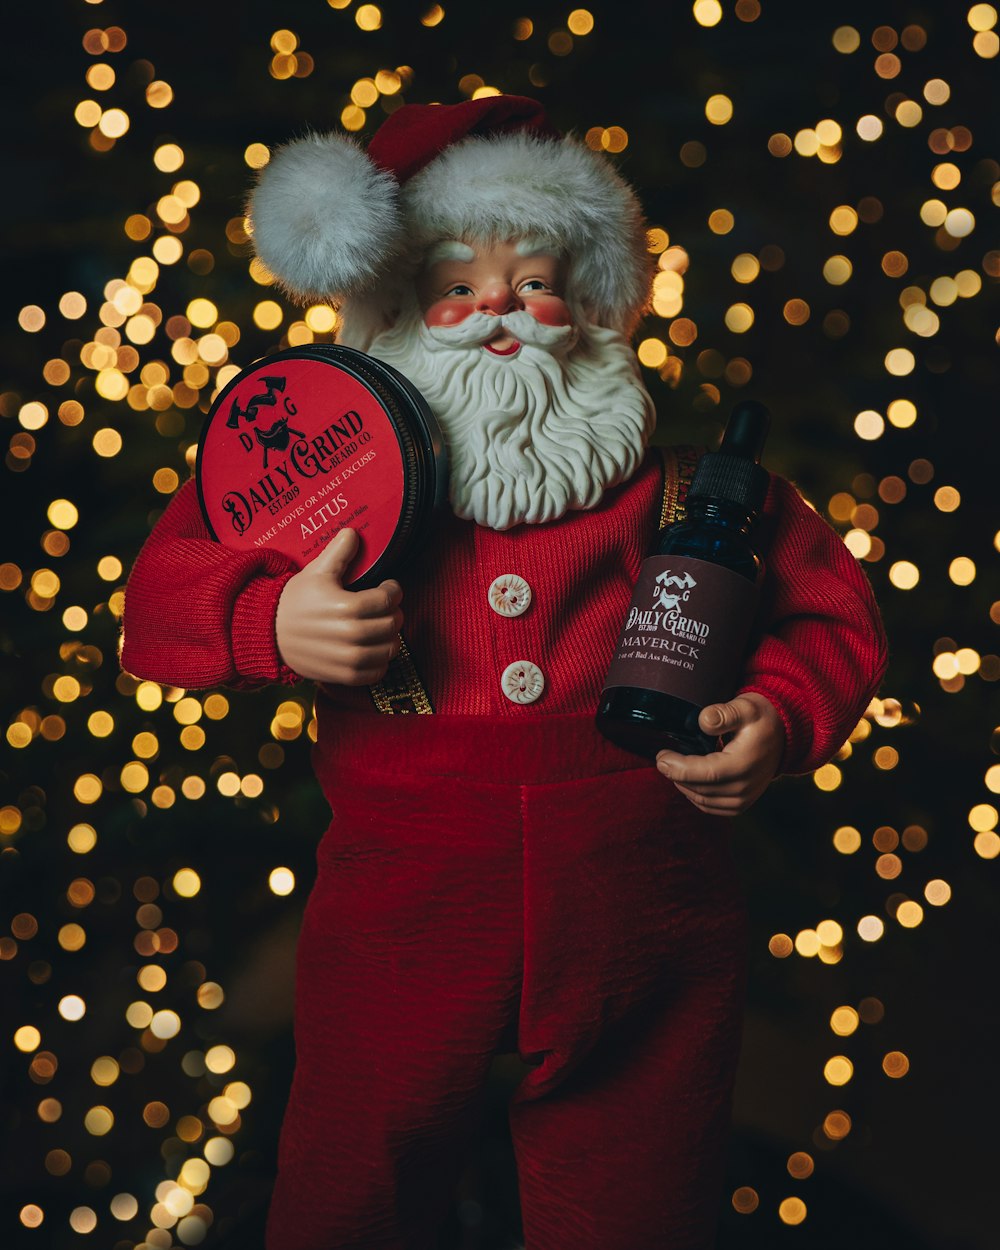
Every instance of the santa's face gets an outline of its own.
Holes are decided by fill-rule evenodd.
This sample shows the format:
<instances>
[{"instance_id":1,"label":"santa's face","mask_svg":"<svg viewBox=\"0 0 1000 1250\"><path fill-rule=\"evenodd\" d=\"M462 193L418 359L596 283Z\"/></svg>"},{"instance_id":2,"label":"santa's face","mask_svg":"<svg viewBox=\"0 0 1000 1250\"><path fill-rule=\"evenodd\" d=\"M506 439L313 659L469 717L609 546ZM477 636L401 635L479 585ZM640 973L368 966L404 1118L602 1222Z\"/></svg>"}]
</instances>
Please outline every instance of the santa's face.
<instances>
[{"instance_id":1,"label":"santa's face","mask_svg":"<svg viewBox=\"0 0 1000 1250\"><path fill-rule=\"evenodd\" d=\"M519 240L474 246L449 240L432 251L416 285L425 325L429 327L455 327L477 314L486 320L487 337L480 343L483 350L499 356L512 357L521 349L521 343L502 322L505 317L516 311L526 312L543 326L566 327L573 321L564 297L565 263L558 257Z\"/></svg>"},{"instance_id":2,"label":"santa's face","mask_svg":"<svg viewBox=\"0 0 1000 1250\"><path fill-rule=\"evenodd\" d=\"M489 243L472 240L444 240L432 248L412 289L401 294L402 304L390 328L362 338L341 337L397 368L416 385L440 423L449 449L449 497L457 515L497 529L555 520L569 510L594 508L606 489L628 478L639 465L655 419L652 403L640 379L635 355L622 333L590 322L565 291L567 263L529 239Z\"/></svg>"}]
</instances>

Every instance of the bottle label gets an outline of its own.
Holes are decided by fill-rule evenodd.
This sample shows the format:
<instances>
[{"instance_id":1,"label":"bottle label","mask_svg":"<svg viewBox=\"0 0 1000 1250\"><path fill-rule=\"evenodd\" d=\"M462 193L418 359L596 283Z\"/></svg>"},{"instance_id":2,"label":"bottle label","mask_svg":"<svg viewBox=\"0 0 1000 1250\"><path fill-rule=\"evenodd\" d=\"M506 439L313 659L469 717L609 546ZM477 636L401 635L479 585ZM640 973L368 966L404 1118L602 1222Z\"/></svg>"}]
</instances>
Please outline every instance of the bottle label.
<instances>
[{"instance_id":1,"label":"bottle label","mask_svg":"<svg viewBox=\"0 0 1000 1250\"><path fill-rule=\"evenodd\" d=\"M741 575L719 565L690 557L662 555L644 559L604 689L621 686L655 690L701 706L730 699L736 692L741 663L756 608L758 593L756 585Z\"/></svg>"}]
</instances>

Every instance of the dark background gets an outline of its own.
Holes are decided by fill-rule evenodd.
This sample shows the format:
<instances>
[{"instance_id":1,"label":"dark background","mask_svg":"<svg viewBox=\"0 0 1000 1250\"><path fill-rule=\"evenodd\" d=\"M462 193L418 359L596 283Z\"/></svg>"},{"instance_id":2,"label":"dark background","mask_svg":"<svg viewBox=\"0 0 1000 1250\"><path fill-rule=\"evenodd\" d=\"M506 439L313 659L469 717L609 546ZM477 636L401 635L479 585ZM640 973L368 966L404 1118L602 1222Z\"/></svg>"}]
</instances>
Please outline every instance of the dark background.
<instances>
[{"instance_id":1,"label":"dark background","mask_svg":"<svg viewBox=\"0 0 1000 1250\"><path fill-rule=\"evenodd\" d=\"M233 233L251 177L244 148L336 126L356 80L407 64L407 102L459 101L463 76L544 100L556 125L581 133L618 125L629 138L615 162L643 195L650 221L690 254L681 315L698 327L693 343L656 315L639 332L670 347L663 378L644 370L662 416L657 440L711 444L738 397L760 398L775 414L766 463L792 479L839 531L867 530L873 543L863 563L882 605L893 653L881 698L831 775L782 779L736 827L753 920L753 972L720 1239L722 1247L986 1247L995 1245L996 1025L992 842L973 839L995 827L998 781L996 508L997 61L974 52L967 4L865 3L724 5L721 23L699 26L689 4L593 4L594 31L560 45L571 7L448 5L439 25L423 26L426 4L385 4L375 32L322 2L136 5L49 0L4 17L2 100L6 154L0 432L3 447L2 652L7 746L0 778L0 974L4 1006L0 1244L63 1248L87 1234L93 1247L258 1246L291 1067L291 959L326 812L308 767L308 731L272 725L278 705L293 699L309 724L309 688L231 695L224 718L200 717L204 745L184 747L171 689L159 709L144 710L115 662L122 576L102 580L96 564L111 555L127 568L168 497L171 469L182 481L217 375L185 389L166 324L202 296L240 331L228 359L241 367L280 344L295 310L270 334L254 327L254 304L277 295L248 277L248 248ZM197 182L201 197L178 232L184 251L144 297L161 315L155 337L120 358L132 387L150 362L165 361L174 393L160 412L102 398L80 352L100 328L104 288L168 231L154 207L180 178ZM504 1123L505 1073L491 1083L489 1121L442 1245L503 1248L517 1235L516 1193ZM214 1136L231 1136L236 1157L213 1171L185 1225L155 1209L167 1181ZM961 271L978 273L983 289L935 310L940 328L924 338L904 326L900 295ZM844 128L839 158L770 154L768 144L826 119ZM813 929L825 919L843 926L840 957L772 956L769 939ZM84 98L128 113L129 131L101 152L73 111ZM903 397L917 405L916 423L862 440L853 420ZM314 64L301 78L271 76L271 34L289 28ZM920 220L926 199L972 210L976 229L959 240ZM231 1081L246 1082L253 1096L232 1125L213 1127L208 1104ZM179 1033L165 1041L124 1017L134 1001L178 1013ZM121 781L138 733L154 734L148 784L130 792ZM753 284L735 283L729 267L741 252L770 258ZM225 797L216 783L228 774L262 777L263 793ZM205 1075L198 1057L215 1044L233 1047L232 1071ZM841 204L865 209L856 231L834 235L828 217ZM120 51L86 51L87 31L124 30ZM838 1038L829 1018L842 1005L863 1010L857 1031ZM973 651L963 676L935 675L936 655ZM825 259L848 255L854 275L841 287L823 280ZM169 141L185 151L180 171L160 173L152 153ZM725 310L741 301L755 310L749 333L726 329ZM704 103L719 92L733 100L732 121L710 125ZM830 1057L849 1057L854 1078L837 1088L823 1078ZM884 356L900 346L915 353L913 372L892 377ZM90 1078L97 1057L115 1057L122 1072L107 1088ZM48 506L70 499L80 518L62 537ZM172 85L170 107L149 108L144 91L151 78ZM94 433L110 427L123 438L118 455L95 454ZM94 91L84 77L95 62L115 68L115 85ZM112 1131L94 1136L84 1118L95 1105L113 1111ZM97 832L94 849L74 852L66 838L83 821ZM836 1142L821 1127L833 1110L850 1115L851 1132ZM920 568L916 588L899 589L889 572L901 560ZM85 316L67 320L57 306L67 290L86 296ZM882 138L862 143L854 125L866 113L883 119ZM931 172L943 160L959 167L958 187L938 190ZM900 98L918 101L924 116L910 128L894 119ZM73 788L85 773L101 779L97 802L80 803ZM861 38L856 52L835 51L832 33L850 24ZM860 849L842 855L831 838L844 825L859 831ZM906 928L894 917L905 899L922 904L923 923ZM864 943L856 926L866 914L883 918L884 937ZM135 977L149 963L165 969L163 989L142 989ZM291 895L273 893L268 874L279 865L295 874ZM57 1005L69 993L86 1000L83 1020L64 1020ZM977 576L961 586L948 573L956 556L973 560ZM198 872L201 889L185 898L173 884L180 868ZM946 104L928 104L923 84L938 77L951 86ZM805 1220L789 1226L778 1213L787 1197L805 1202ZM129 239L124 222L137 213L152 221L149 239ZM41 330L19 328L20 310L36 304L46 313ZM810 305L805 324L790 325L782 312L791 298ZM906 1076L887 1077L882 1060L892 1051L907 1056ZM880 77L875 59L887 49L901 60L898 75ZM718 208L734 214L732 231L714 234L707 219ZM223 987L221 1007L199 1005L202 982ZM931 906L924 887L944 879L952 901ZM116 1220L111 1201L132 1194L139 1214ZM959 135L959 151L933 152L941 129ZM108 737L87 729L95 710L114 718ZM883 272L888 251L907 256L903 277ZM811 1156L810 1177L788 1173L795 1151ZM741 1214L731 1198L750 1187L758 1206ZM366 140L385 114L376 102L359 133ZM204 779L205 797L184 797L184 777ZM141 933L158 933L159 953L141 954ZM84 416L67 425L59 408L75 399ZM63 620L74 605L87 613L82 630ZM530 39L514 39L517 18L534 22Z\"/></svg>"}]
</instances>

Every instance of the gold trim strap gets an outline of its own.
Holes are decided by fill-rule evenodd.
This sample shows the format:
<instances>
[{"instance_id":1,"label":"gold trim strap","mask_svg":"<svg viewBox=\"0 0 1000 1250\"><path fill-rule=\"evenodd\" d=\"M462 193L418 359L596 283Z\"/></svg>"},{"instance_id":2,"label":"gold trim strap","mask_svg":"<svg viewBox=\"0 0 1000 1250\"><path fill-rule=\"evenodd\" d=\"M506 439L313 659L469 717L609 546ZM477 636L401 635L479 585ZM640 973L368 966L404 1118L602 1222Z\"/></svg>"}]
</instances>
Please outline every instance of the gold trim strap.
<instances>
[{"instance_id":1,"label":"gold trim strap","mask_svg":"<svg viewBox=\"0 0 1000 1250\"><path fill-rule=\"evenodd\" d=\"M369 687L370 694L378 711L388 715L423 714L433 714L433 708L402 634L400 634L400 652L390 663L387 673L380 682Z\"/></svg>"},{"instance_id":2,"label":"gold trim strap","mask_svg":"<svg viewBox=\"0 0 1000 1250\"><path fill-rule=\"evenodd\" d=\"M679 520L683 520L685 515L685 499L703 449L694 446L682 445L681 446L660 448L664 464L664 481L663 496L660 519L660 529Z\"/></svg>"}]
</instances>

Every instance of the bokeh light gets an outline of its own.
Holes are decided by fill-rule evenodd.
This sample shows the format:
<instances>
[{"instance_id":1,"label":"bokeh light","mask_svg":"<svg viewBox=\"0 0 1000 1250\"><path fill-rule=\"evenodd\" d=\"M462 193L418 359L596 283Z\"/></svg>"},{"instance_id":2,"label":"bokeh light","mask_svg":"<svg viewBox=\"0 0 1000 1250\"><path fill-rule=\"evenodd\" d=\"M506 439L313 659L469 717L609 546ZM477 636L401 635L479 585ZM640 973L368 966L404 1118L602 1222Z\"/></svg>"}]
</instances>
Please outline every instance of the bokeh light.
<instances>
[{"instance_id":1,"label":"bokeh light","mask_svg":"<svg viewBox=\"0 0 1000 1250\"><path fill-rule=\"evenodd\" d=\"M806 1078L784 1082L784 1054L765 1044L751 1054L759 1138L781 1146L740 1161L726 1190L729 1237L808 1237L831 1226L829 1186L843 1174L910 1197L914 1225L943 1241L957 1215L930 1226L914 1152L941 1160L941 1192L988 1191L950 1160L987 1157L987 1131L930 1114L925 1081L972 1105L990 1060L974 1048L994 1010L972 989L1000 846L997 552L990 397L996 350L1000 169L987 78L1000 51L996 5L942 6L932 22L899 6L868 15L837 5L780 29L774 5L697 0L645 23L616 10L544 6L487 17L474 39L452 5L390 6L331 0L307 14L292 7L251 32L208 5L194 26L184 14L108 13L95 1L73 39L15 42L10 51L8 111L24 161L9 197L19 211L0 397L11 521L0 570L8 658L7 769L0 805L0 864L13 901L0 925L18 1154L9 1166L18 1230L160 1250L208 1242L239 1217L242 1200L213 1170L254 1169L276 1140L257 1081L265 1046L290 1028L291 940L315 875L315 840L330 817L308 769L317 731L309 686L186 690L119 673L117 658L130 567L146 534L193 472L203 417L215 395L252 360L290 346L333 342L343 325L339 301L318 294L297 306L253 252L244 194L285 137L338 122L362 146L400 104L538 94L554 116L640 188L651 210L647 259L655 274L651 306L634 342L661 420L654 441L711 445L738 398L762 398L775 412L764 464L796 482L875 590L890 633L890 667L883 688L828 762L770 788L747 817L744 870L753 900L751 1000L767 1039L780 1037ZM919 1125L879 1173L864 1151L887 1130L888 1096L900 1124ZM667 125L662 104L676 84L689 102ZM39 25L78 19L60 0ZM794 1088L796 1117L779 1116ZM936 1047L946 1023L955 1047ZM947 948L947 979L933 961Z\"/></svg>"}]
</instances>

